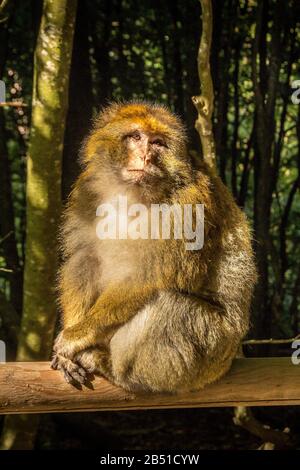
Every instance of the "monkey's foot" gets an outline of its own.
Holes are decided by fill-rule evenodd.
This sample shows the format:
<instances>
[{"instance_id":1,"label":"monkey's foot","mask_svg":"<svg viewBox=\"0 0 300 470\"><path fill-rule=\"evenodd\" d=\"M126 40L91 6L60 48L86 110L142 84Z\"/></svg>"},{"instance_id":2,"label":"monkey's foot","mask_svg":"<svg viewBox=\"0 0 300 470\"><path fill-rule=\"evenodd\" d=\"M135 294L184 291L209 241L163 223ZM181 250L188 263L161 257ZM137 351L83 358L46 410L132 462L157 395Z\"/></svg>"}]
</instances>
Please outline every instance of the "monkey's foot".
<instances>
[{"instance_id":1,"label":"monkey's foot","mask_svg":"<svg viewBox=\"0 0 300 470\"><path fill-rule=\"evenodd\" d=\"M110 380L112 377L110 363L110 357L108 351L104 349L96 348L92 348L83 351L77 354L75 358L76 363L77 363L86 371L91 374L99 374Z\"/></svg>"},{"instance_id":2,"label":"monkey's foot","mask_svg":"<svg viewBox=\"0 0 300 470\"><path fill-rule=\"evenodd\" d=\"M84 384L88 380L87 376L88 372L80 365L56 353L55 352L51 364L51 368L58 370L62 372L67 383L74 385L80 384Z\"/></svg>"}]
</instances>

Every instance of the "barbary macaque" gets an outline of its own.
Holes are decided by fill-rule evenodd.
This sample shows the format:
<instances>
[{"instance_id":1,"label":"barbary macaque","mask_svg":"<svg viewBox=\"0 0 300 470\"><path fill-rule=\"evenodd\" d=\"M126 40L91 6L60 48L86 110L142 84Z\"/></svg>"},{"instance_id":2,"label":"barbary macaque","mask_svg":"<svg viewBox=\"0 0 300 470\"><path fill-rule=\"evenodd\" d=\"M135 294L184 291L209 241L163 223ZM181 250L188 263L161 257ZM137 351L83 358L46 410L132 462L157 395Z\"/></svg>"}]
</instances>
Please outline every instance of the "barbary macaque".
<instances>
[{"instance_id":1,"label":"barbary macaque","mask_svg":"<svg viewBox=\"0 0 300 470\"><path fill-rule=\"evenodd\" d=\"M241 341L248 329L251 298L256 278L256 271L251 244L251 234L246 218L221 180L203 162L194 169L188 152L185 131L181 121L163 106L141 102L130 102L124 104L114 103L101 112L83 146L81 157L83 170L72 190L65 213L61 236L63 263L59 278L59 289L63 328L55 341L52 367L61 370L68 382L82 384L86 382L90 374L101 374L113 383L131 391L173 392L199 389L221 377L229 368ZM176 205L182 208L186 205L204 204L204 244L200 250L187 250L185 237L155 238L98 238L96 210L102 204L113 207L118 196L126 197L128 204L143 204L144 208L156 204Z\"/></svg>"}]
</instances>

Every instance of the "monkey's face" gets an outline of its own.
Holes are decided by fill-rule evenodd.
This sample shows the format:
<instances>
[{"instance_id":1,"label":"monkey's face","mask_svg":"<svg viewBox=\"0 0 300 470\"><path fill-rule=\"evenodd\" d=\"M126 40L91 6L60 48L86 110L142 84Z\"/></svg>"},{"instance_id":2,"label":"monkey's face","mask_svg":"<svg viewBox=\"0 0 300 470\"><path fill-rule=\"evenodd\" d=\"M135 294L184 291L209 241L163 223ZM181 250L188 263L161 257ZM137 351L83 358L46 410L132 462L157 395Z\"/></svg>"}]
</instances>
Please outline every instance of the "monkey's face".
<instances>
[{"instance_id":1,"label":"monkey's face","mask_svg":"<svg viewBox=\"0 0 300 470\"><path fill-rule=\"evenodd\" d=\"M147 183L149 184L157 182L165 176L164 159L167 153L168 146L167 145L166 138L162 135L145 131L137 127L137 128L127 133L123 138L123 151L125 157L124 166L121 170L122 179L128 183L139 184Z\"/></svg>"},{"instance_id":2,"label":"monkey's face","mask_svg":"<svg viewBox=\"0 0 300 470\"><path fill-rule=\"evenodd\" d=\"M177 187L183 185L190 180L192 175L191 164L186 150L185 131L179 119L161 106L139 103L132 103L124 105L114 104L102 112L96 124L96 128L86 145L86 156L90 162L95 159L90 154L95 155L99 172L105 172L108 179L117 178L118 182L142 192L144 197L152 200L167 196Z\"/></svg>"},{"instance_id":3,"label":"monkey's face","mask_svg":"<svg viewBox=\"0 0 300 470\"><path fill-rule=\"evenodd\" d=\"M177 136L168 129L161 129L162 125L158 122L154 123L151 121L147 123L137 121L132 121L130 126L126 128L122 136L121 149L119 156L119 177L126 186L130 185L141 190L149 199L161 198L163 195L167 196L177 187L185 183L190 171L190 167L186 154L183 136Z\"/></svg>"}]
</instances>

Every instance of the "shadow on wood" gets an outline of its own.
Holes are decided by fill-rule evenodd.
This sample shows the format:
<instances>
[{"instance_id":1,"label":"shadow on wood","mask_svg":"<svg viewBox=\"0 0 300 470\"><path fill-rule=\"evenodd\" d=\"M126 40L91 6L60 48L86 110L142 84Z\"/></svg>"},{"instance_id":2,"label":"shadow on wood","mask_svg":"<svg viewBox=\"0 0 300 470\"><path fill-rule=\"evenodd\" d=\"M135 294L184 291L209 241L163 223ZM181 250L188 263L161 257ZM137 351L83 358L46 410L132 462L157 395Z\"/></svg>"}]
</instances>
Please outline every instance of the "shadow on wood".
<instances>
[{"instance_id":1,"label":"shadow on wood","mask_svg":"<svg viewBox=\"0 0 300 470\"><path fill-rule=\"evenodd\" d=\"M151 409L162 408L222 407L241 406L259 406L296 405L300 404L300 366L293 365L290 358L250 358L248 359L236 359L229 373L216 383L208 386L201 391L174 395L166 394L134 394L114 386L102 378L96 378L92 383L92 388L83 387L81 391L66 383L59 372L51 370L48 362L24 363L8 363L0 365L0 414L58 412L69 412L107 410Z\"/></svg>"}]
</instances>

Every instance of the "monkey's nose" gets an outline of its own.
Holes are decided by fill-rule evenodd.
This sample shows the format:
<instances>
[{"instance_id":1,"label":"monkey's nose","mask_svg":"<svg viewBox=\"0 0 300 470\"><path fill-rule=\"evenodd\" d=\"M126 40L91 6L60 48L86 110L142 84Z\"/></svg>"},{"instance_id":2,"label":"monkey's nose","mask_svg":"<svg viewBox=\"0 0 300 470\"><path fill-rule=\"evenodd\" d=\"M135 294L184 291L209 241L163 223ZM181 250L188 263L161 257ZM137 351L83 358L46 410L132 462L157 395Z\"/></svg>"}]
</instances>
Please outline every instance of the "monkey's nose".
<instances>
[{"instance_id":1,"label":"monkey's nose","mask_svg":"<svg viewBox=\"0 0 300 470\"><path fill-rule=\"evenodd\" d=\"M144 156L144 163L145 165L151 163L153 159L152 155L148 153Z\"/></svg>"}]
</instances>

